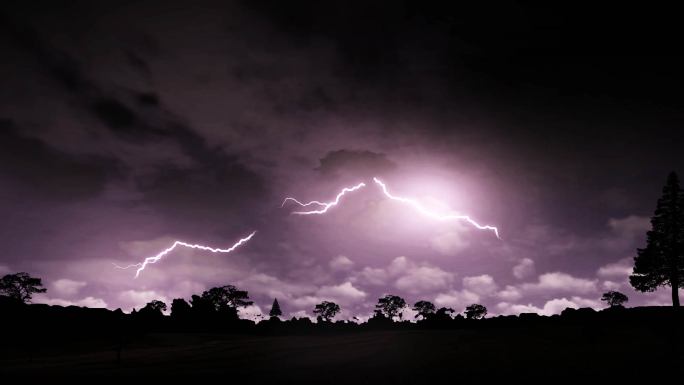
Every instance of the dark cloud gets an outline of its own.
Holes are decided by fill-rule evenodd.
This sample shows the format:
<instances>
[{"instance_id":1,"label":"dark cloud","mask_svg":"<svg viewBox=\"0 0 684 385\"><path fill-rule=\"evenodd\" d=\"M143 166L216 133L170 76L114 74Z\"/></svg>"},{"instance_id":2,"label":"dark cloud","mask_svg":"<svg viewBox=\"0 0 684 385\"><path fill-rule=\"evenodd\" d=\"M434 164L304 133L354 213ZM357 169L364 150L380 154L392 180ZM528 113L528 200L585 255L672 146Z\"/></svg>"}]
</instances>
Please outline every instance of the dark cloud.
<instances>
[{"instance_id":1,"label":"dark cloud","mask_svg":"<svg viewBox=\"0 0 684 385\"><path fill-rule=\"evenodd\" d=\"M76 156L55 149L38 139L22 136L19 132L20 128L16 126L12 120L6 119L0 119L0 172L4 179L20 183L22 192L32 199L67 201L75 201L92 198L100 194L108 180L112 178L120 177L123 170L122 166L115 159L99 156Z\"/></svg>"},{"instance_id":2,"label":"dark cloud","mask_svg":"<svg viewBox=\"0 0 684 385\"><path fill-rule=\"evenodd\" d=\"M0 271L28 267L50 282L84 282L77 297L49 300L131 307L150 299L189 295L213 284L241 283L266 305L277 295L292 312L310 310L312 302L330 297L344 302L350 316L369 312L375 298L387 291L455 306L478 300L501 312L537 309L551 313L563 305L592 305L602 287L628 289L623 277L597 275L629 257L643 240L643 219L651 213L667 171L684 169L681 153L682 59L669 53L677 44L677 12L595 6L592 11L507 2L497 7L458 3L392 2L122 2L14 2L0 6L3 87L0 91L0 179L3 215L10 225L0 227L0 238L8 247L0 258ZM295 206L279 207L286 195L306 200L334 198L341 186L381 175L396 193L444 205L500 228L504 242L460 224L432 222L369 188L349 196L326 216L289 215ZM238 254L218 255L179 251L153 266L137 281L128 271L111 270L111 262L134 263L178 238L224 247L253 229L259 232ZM535 270L523 279L514 270L525 259ZM556 290L565 283L576 292Z\"/></svg>"},{"instance_id":3,"label":"dark cloud","mask_svg":"<svg viewBox=\"0 0 684 385\"><path fill-rule=\"evenodd\" d=\"M385 154L377 153L366 150L337 150L329 152L325 157L320 159L320 164L316 169L323 175L327 177L338 176L343 173L367 178L375 176L383 175L394 170L398 166L393 162L387 158Z\"/></svg>"}]
</instances>

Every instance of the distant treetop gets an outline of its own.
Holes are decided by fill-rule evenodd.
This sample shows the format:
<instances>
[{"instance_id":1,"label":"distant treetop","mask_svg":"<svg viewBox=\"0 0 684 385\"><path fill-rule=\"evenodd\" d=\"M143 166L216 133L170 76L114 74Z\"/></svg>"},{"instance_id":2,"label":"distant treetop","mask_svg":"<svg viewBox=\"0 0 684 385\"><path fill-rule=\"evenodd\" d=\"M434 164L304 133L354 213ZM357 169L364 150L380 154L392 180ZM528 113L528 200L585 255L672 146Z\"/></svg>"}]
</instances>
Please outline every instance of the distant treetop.
<instances>
[{"instance_id":1,"label":"distant treetop","mask_svg":"<svg viewBox=\"0 0 684 385\"><path fill-rule=\"evenodd\" d=\"M270 311L269 314L270 317L278 317L283 315L278 302L276 297L274 300Z\"/></svg>"}]
</instances>

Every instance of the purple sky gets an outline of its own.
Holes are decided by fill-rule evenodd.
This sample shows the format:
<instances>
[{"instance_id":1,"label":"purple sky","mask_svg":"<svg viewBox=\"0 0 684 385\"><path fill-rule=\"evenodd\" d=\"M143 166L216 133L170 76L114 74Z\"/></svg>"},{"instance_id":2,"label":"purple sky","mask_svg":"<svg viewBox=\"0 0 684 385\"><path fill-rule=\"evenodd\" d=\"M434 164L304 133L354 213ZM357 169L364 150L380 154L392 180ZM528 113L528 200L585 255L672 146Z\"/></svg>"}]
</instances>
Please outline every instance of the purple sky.
<instances>
[{"instance_id":1,"label":"purple sky","mask_svg":"<svg viewBox=\"0 0 684 385\"><path fill-rule=\"evenodd\" d=\"M369 316L378 297L388 293L402 295L410 304L423 299L461 311L470 303L483 303L492 314L557 313L566 307L601 307L600 294L610 289L627 293L631 306L671 303L668 289L648 294L635 293L627 282L636 248L643 246L650 218L667 172L682 170L681 58L646 55L669 44L666 37L655 45L644 35L627 31L617 40L599 16L578 22L560 9L531 10L512 3L498 10L423 8L412 3L324 8L308 1L287 9L276 2L253 7L245 3L199 2L184 6L163 2L92 6L89 2L24 4L11 2L2 6L0 117L0 273L25 271L42 278L49 291L35 302L131 309L154 299L187 298L215 285L233 284L248 291L257 307L250 312L267 311L276 296L286 316L309 314L317 302L331 300L341 304L343 318ZM434 221L382 196L370 179L379 176L396 194L447 207L499 228L502 240L462 223ZM177 249L134 279L135 271L114 268L152 256L178 240L226 248L255 229L257 236L230 255ZM283 198L331 200L343 186L370 183L323 216L291 216L292 207L279 208ZM667 33L667 21L650 34ZM649 23L653 14L638 15Z\"/></svg>"}]
</instances>

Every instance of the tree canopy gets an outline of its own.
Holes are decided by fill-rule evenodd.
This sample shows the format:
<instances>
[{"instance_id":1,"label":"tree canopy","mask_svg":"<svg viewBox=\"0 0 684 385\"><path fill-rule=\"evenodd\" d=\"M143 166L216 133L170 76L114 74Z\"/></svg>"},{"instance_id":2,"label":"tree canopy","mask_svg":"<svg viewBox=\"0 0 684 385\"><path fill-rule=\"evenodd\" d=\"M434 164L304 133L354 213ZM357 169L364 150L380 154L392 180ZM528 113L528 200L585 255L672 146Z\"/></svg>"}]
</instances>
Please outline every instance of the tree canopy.
<instances>
[{"instance_id":1,"label":"tree canopy","mask_svg":"<svg viewBox=\"0 0 684 385\"><path fill-rule=\"evenodd\" d=\"M336 303L328 301L324 301L321 303L316 305L313 311L317 316L326 321L332 320L340 311L340 307Z\"/></svg>"},{"instance_id":2,"label":"tree canopy","mask_svg":"<svg viewBox=\"0 0 684 385\"><path fill-rule=\"evenodd\" d=\"M601 300L607 303L611 307L622 307L624 303L628 302L628 298L625 294L615 291L608 291L602 295Z\"/></svg>"},{"instance_id":3,"label":"tree canopy","mask_svg":"<svg viewBox=\"0 0 684 385\"><path fill-rule=\"evenodd\" d=\"M404 299L398 296L394 295L388 294L378 300L378 302L375 307L376 311L388 318L392 319L398 315L401 316L401 311L406 307L406 303Z\"/></svg>"},{"instance_id":4,"label":"tree canopy","mask_svg":"<svg viewBox=\"0 0 684 385\"><path fill-rule=\"evenodd\" d=\"M202 299L208 301L213 306L215 310L220 311L226 308L235 309L252 305L254 303L249 300L248 293L247 291L240 290L232 285L225 285L227 286L215 287L210 289L202 294Z\"/></svg>"},{"instance_id":5,"label":"tree canopy","mask_svg":"<svg viewBox=\"0 0 684 385\"><path fill-rule=\"evenodd\" d=\"M487 313L487 308L484 306L480 304L473 304L468 306L465 310L465 314L467 319L480 319L485 317Z\"/></svg>"},{"instance_id":6,"label":"tree canopy","mask_svg":"<svg viewBox=\"0 0 684 385\"><path fill-rule=\"evenodd\" d=\"M415 317L421 316L424 319L426 319L435 312L435 305L428 301L422 300L415 303L412 310L416 311L417 313Z\"/></svg>"},{"instance_id":7,"label":"tree canopy","mask_svg":"<svg viewBox=\"0 0 684 385\"><path fill-rule=\"evenodd\" d=\"M0 279L0 294L10 297L25 303L30 302L34 293L43 293L48 290L42 286L42 282L40 278L35 278L24 272L20 272L15 274L8 274Z\"/></svg>"},{"instance_id":8,"label":"tree canopy","mask_svg":"<svg viewBox=\"0 0 684 385\"><path fill-rule=\"evenodd\" d=\"M651 220L651 230L647 232L647 238L646 247L642 249L637 249L637 255L634 259L634 268L630 280L631 285L637 290L644 292L651 292L662 286L670 286L672 293L672 302L674 307L680 307L678 289L684 287L684 193L680 187L679 179L673 171L668 177L662 192L662 196L658 199L655 212Z\"/></svg>"},{"instance_id":9,"label":"tree canopy","mask_svg":"<svg viewBox=\"0 0 684 385\"><path fill-rule=\"evenodd\" d=\"M172 301L171 308L171 316L176 318L180 318L187 317L191 314L192 308L185 299L177 298Z\"/></svg>"}]
</instances>

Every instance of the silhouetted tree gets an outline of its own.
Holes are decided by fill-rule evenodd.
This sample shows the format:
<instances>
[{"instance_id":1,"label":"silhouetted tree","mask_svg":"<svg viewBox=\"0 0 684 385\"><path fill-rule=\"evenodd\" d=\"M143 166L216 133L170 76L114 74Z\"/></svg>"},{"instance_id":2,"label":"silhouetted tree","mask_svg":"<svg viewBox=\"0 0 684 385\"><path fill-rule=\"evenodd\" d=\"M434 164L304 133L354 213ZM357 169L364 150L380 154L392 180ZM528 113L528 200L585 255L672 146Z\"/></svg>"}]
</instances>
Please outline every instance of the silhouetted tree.
<instances>
[{"instance_id":1,"label":"silhouetted tree","mask_svg":"<svg viewBox=\"0 0 684 385\"><path fill-rule=\"evenodd\" d=\"M473 304L465 308L465 314L467 319L480 319L485 317L487 313L487 310L485 306L478 304Z\"/></svg>"},{"instance_id":2,"label":"silhouetted tree","mask_svg":"<svg viewBox=\"0 0 684 385\"><path fill-rule=\"evenodd\" d=\"M218 311L226 310L226 308L234 309L235 310L240 307L245 307L253 304L253 302L248 300L248 292L241 290L232 285L227 285L225 286L211 288L210 290L203 292L202 299L206 300L211 303L215 310Z\"/></svg>"},{"instance_id":3,"label":"silhouetted tree","mask_svg":"<svg viewBox=\"0 0 684 385\"><path fill-rule=\"evenodd\" d=\"M424 319L426 319L435 312L435 305L428 301L422 300L415 303L412 309L417 312L416 317L420 316Z\"/></svg>"},{"instance_id":4,"label":"silhouetted tree","mask_svg":"<svg viewBox=\"0 0 684 385\"><path fill-rule=\"evenodd\" d=\"M163 301L157 300L153 300L148 303L140 310L139 315L147 317L152 317L163 316L163 311L167 311L167 305Z\"/></svg>"},{"instance_id":5,"label":"silhouetted tree","mask_svg":"<svg viewBox=\"0 0 684 385\"><path fill-rule=\"evenodd\" d=\"M197 317L203 318L211 315L216 312L214 305L206 298L201 297L198 295L192 295L190 302L192 306L192 314Z\"/></svg>"},{"instance_id":6,"label":"silhouetted tree","mask_svg":"<svg viewBox=\"0 0 684 385\"><path fill-rule=\"evenodd\" d=\"M179 319L184 318L188 318L191 313L192 309L188 302L181 298L177 298L172 301L171 308L171 317Z\"/></svg>"},{"instance_id":7,"label":"silhouetted tree","mask_svg":"<svg viewBox=\"0 0 684 385\"><path fill-rule=\"evenodd\" d=\"M30 302L34 293L43 293L48 290L42 286L42 282L40 278L35 278L24 272L13 274L6 274L0 281L0 294L10 297L25 303Z\"/></svg>"},{"instance_id":8,"label":"silhouetted tree","mask_svg":"<svg viewBox=\"0 0 684 385\"><path fill-rule=\"evenodd\" d=\"M602 295L601 300L607 303L611 308L618 307L623 307L624 303L628 302L628 298L625 294L615 291L608 291Z\"/></svg>"},{"instance_id":9,"label":"silhouetted tree","mask_svg":"<svg viewBox=\"0 0 684 385\"><path fill-rule=\"evenodd\" d=\"M336 303L327 301L323 301L322 303L316 305L313 311L313 313L318 315L319 318L323 320L328 321L332 320L335 316L340 311L340 307Z\"/></svg>"},{"instance_id":10,"label":"silhouetted tree","mask_svg":"<svg viewBox=\"0 0 684 385\"><path fill-rule=\"evenodd\" d=\"M376 312L378 312L390 319L394 319L394 317L399 315L401 319L401 311L406 307L406 303L404 299L398 296L388 294L378 300L378 304L376 304Z\"/></svg>"},{"instance_id":11,"label":"silhouetted tree","mask_svg":"<svg viewBox=\"0 0 684 385\"><path fill-rule=\"evenodd\" d=\"M454 309L450 308L443 307L438 309L434 315L435 319L443 320L452 319L452 315L455 311Z\"/></svg>"},{"instance_id":12,"label":"silhouetted tree","mask_svg":"<svg viewBox=\"0 0 684 385\"><path fill-rule=\"evenodd\" d=\"M645 248L637 250L637 255L634 259L634 268L630 280L631 285L636 289L642 292L651 292L662 286L670 286L673 306L680 307L678 289L684 287L684 194L680 187L679 179L673 171L668 177L661 196L657 202L655 213L651 220L652 229L647 232L647 243Z\"/></svg>"},{"instance_id":13,"label":"silhouetted tree","mask_svg":"<svg viewBox=\"0 0 684 385\"><path fill-rule=\"evenodd\" d=\"M152 302L147 303L145 307L144 307L156 312L162 313L162 312L167 310L167 306L163 301L157 300L150 301Z\"/></svg>"},{"instance_id":14,"label":"silhouetted tree","mask_svg":"<svg viewBox=\"0 0 684 385\"><path fill-rule=\"evenodd\" d=\"M278 303L277 298L275 298L270 311L269 314L270 317L278 317L282 315L282 312Z\"/></svg>"}]
</instances>

